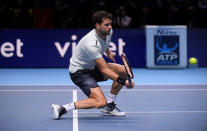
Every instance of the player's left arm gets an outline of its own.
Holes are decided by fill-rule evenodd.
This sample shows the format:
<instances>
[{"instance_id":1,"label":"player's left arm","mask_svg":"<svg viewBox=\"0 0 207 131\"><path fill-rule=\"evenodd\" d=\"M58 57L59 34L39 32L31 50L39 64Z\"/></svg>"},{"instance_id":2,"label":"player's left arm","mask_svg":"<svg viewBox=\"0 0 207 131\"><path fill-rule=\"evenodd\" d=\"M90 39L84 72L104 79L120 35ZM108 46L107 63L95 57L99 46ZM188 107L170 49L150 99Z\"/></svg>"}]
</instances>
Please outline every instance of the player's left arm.
<instances>
[{"instance_id":1,"label":"player's left arm","mask_svg":"<svg viewBox=\"0 0 207 131\"><path fill-rule=\"evenodd\" d=\"M105 53L106 53L108 58L112 60L114 62L116 62L115 58L115 54L108 49L110 48L108 48Z\"/></svg>"},{"instance_id":2,"label":"player's left arm","mask_svg":"<svg viewBox=\"0 0 207 131\"><path fill-rule=\"evenodd\" d=\"M114 81L116 81L120 83L120 81L120 80L124 82L125 83L121 83L123 85L124 85L129 88L131 88L135 85L130 84L129 81L122 78L121 80L119 76L119 75L112 71L108 66L105 60L103 59L105 58L99 58L95 60L94 61L98 67L101 72L110 79Z\"/></svg>"}]
</instances>

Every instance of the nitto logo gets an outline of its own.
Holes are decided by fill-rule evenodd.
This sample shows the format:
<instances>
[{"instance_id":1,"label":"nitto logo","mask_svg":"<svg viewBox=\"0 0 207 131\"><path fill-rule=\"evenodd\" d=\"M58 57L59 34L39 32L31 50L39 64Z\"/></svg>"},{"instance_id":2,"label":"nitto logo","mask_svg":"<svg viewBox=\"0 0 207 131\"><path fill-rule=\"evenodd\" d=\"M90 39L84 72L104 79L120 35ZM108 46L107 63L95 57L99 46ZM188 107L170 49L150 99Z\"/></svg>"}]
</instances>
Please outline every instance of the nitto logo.
<instances>
[{"instance_id":1,"label":"nitto logo","mask_svg":"<svg viewBox=\"0 0 207 131\"><path fill-rule=\"evenodd\" d=\"M156 34L159 35L178 35L178 32L174 30L166 29L158 29Z\"/></svg>"}]
</instances>

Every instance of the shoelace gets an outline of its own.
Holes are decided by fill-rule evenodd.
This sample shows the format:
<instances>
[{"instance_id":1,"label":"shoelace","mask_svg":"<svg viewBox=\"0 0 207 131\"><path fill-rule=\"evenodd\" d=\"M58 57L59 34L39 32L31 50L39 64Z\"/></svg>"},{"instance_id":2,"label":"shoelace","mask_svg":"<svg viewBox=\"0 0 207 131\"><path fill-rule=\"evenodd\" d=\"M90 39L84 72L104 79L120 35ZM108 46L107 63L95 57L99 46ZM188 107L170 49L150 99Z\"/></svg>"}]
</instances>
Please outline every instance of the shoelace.
<instances>
[{"instance_id":1,"label":"shoelace","mask_svg":"<svg viewBox=\"0 0 207 131\"><path fill-rule=\"evenodd\" d=\"M112 110L117 109L119 112L119 109L117 108L115 103L113 101L111 104L110 102L109 108Z\"/></svg>"}]
</instances>

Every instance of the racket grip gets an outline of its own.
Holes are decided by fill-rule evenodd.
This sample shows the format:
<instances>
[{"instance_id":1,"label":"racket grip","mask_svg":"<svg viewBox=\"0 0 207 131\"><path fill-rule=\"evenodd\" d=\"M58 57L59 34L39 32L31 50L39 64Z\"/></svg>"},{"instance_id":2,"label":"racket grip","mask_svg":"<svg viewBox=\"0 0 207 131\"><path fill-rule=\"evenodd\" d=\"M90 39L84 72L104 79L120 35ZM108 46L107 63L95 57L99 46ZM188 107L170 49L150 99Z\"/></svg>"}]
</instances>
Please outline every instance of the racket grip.
<instances>
[{"instance_id":1,"label":"racket grip","mask_svg":"<svg viewBox=\"0 0 207 131\"><path fill-rule=\"evenodd\" d=\"M132 80L129 76L128 80L131 86L132 83Z\"/></svg>"}]
</instances>

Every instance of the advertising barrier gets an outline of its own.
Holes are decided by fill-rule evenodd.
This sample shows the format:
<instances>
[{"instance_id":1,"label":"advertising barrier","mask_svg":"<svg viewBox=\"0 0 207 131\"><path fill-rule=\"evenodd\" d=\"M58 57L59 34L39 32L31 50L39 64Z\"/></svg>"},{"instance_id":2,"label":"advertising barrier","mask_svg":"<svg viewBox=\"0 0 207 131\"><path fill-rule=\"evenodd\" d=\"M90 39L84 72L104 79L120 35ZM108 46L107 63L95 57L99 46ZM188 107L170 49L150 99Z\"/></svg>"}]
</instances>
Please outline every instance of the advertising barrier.
<instances>
[{"instance_id":1,"label":"advertising barrier","mask_svg":"<svg viewBox=\"0 0 207 131\"><path fill-rule=\"evenodd\" d=\"M116 54L115 60L119 63L121 63L120 54L125 53L132 67L146 67L158 68L169 67L184 68L188 62L187 60L191 57L197 58L198 60L199 67L207 67L206 55L207 45L207 29L188 29L186 33L182 31L177 32L173 28L172 32L168 32L161 30L159 32L153 31L149 28L151 31L151 35L146 36L147 33L145 29L114 29L113 32L112 41L110 45L110 50ZM67 68L69 64L69 60L79 40L86 34L91 30L85 29L71 29L69 30L0 30L0 68ZM187 37L187 41L185 43L185 39L185 35ZM178 32L178 36L174 34ZM183 37L179 37L183 33ZM111 61L106 58L109 63Z\"/></svg>"},{"instance_id":2,"label":"advertising barrier","mask_svg":"<svg viewBox=\"0 0 207 131\"><path fill-rule=\"evenodd\" d=\"M14 68L64 68L68 67L70 58L74 51L77 44L82 37L91 30L0 30L0 67L9 68L11 67ZM136 29L131 30L113 30L113 35L112 40L110 44L110 50L115 53L116 62L121 63L120 55L124 52L129 60L132 67L141 67L145 66L145 43L144 30ZM106 58L107 62L109 60Z\"/></svg>"},{"instance_id":3,"label":"advertising barrier","mask_svg":"<svg viewBox=\"0 0 207 131\"><path fill-rule=\"evenodd\" d=\"M146 26L146 42L147 46L146 50L147 54L147 67L150 68L185 68L187 65L187 27L185 26Z\"/></svg>"}]
</instances>

